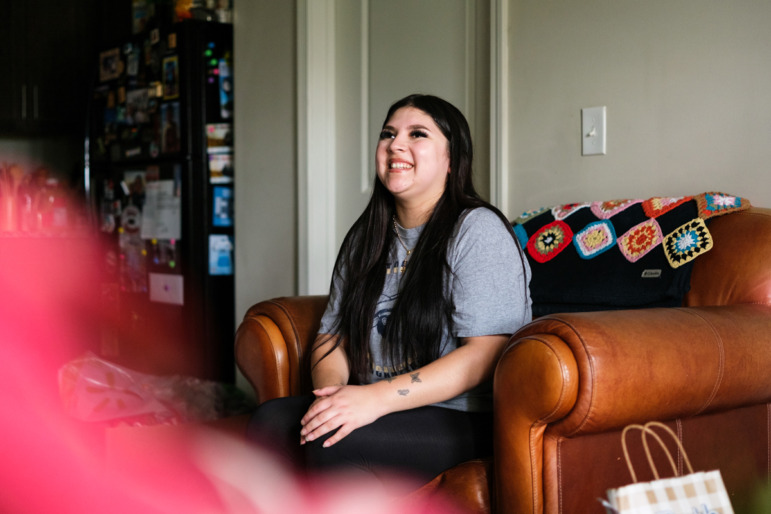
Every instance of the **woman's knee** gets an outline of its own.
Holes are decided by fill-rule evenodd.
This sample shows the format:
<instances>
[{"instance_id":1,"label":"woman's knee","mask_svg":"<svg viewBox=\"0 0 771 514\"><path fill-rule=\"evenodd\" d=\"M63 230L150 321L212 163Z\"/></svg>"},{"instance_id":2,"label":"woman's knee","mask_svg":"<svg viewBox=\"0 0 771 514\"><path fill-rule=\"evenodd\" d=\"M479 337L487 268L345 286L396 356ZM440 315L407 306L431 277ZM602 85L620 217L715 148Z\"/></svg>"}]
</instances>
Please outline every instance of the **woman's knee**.
<instances>
[{"instance_id":1,"label":"woman's knee","mask_svg":"<svg viewBox=\"0 0 771 514\"><path fill-rule=\"evenodd\" d=\"M307 466L311 470L332 470L338 468L354 468L361 467L361 453L358 448L357 439L358 434L354 431L345 438L331 446L325 447L324 444L338 430L335 430L312 441L308 441L304 444L303 449Z\"/></svg>"},{"instance_id":2,"label":"woman's knee","mask_svg":"<svg viewBox=\"0 0 771 514\"><path fill-rule=\"evenodd\" d=\"M278 435L287 438L295 435L299 441L300 421L313 399L302 397L285 397L267 401L258 406L252 415L247 428L247 436L253 440L263 440L266 436L270 437Z\"/></svg>"}]
</instances>

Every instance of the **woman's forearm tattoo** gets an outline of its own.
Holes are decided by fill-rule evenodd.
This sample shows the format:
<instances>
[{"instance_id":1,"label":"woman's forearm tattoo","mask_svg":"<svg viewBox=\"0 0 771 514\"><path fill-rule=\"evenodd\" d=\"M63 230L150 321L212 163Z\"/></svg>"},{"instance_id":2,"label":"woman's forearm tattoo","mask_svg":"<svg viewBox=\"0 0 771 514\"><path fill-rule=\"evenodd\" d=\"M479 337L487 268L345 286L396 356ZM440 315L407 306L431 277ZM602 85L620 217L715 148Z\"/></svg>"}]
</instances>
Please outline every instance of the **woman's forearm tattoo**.
<instances>
[{"instance_id":1,"label":"woman's forearm tattoo","mask_svg":"<svg viewBox=\"0 0 771 514\"><path fill-rule=\"evenodd\" d=\"M420 377L420 372L415 372L410 374L411 383L422 383L422 379ZM397 392L400 396L406 396L410 393L410 389L398 389ZM390 384L396 377L388 377L384 379Z\"/></svg>"},{"instance_id":2,"label":"woman's forearm tattoo","mask_svg":"<svg viewBox=\"0 0 771 514\"><path fill-rule=\"evenodd\" d=\"M420 372L410 373L411 381L411 383L422 383L422 380L420 378ZM407 396L410 392L410 390L408 389L398 389L397 391L399 395L403 396Z\"/></svg>"}]
</instances>

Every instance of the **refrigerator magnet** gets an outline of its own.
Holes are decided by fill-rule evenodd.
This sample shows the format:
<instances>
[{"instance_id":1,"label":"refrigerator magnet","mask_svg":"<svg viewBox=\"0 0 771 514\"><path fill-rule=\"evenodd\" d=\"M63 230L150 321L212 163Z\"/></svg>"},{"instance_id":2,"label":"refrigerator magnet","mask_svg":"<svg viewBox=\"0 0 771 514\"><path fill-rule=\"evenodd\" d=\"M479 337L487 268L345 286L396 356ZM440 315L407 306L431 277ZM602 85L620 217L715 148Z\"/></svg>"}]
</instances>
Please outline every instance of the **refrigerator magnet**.
<instances>
[{"instance_id":1,"label":"refrigerator magnet","mask_svg":"<svg viewBox=\"0 0 771 514\"><path fill-rule=\"evenodd\" d=\"M163 98L167 100L177 98L179 95L179 81L178 56L174 55L173 56L165 57L162 64L163 74Z\"/></svg>"},{"instance_id":2,"label":"refrigerator magnet","mask_svg":"<svg viewBox=\"0 0 771 514\"><path fill-rule=\"evenodd\" d=\"M232 258L233 246L232 236L220 234L209 234L209 275L233 275L233 262Z\"/></svg>"},{"instance_id":3,"label":"refrigerator magnet","mask_svg":"<svg viewBox=\"0 0 771 514\"><path fill-rule=\"evenodd\" d=\"M116 226L116 220L112 202L103 202L100 207L101 215L101 224L100 231L106 233L111 234L115 232Z\"/></svg>"},{"instance_id":4,"label":"refrigerator magnet","mask_svg":"<svg viewBox=\"0 0 771 514\"><path fill-rule=\"evenodd\" d=\"M145 39L143 45L144 64L149 67L152 61L152 44L149 39Z\"/></svg>"},{"instance_id":5,"label":"refrigerator magnet","mask_svg":"<svg viewBox=\"0 0 771 514\"><path fill-rule=\"evenodd\" d=\"M163 273L149 273L149 300L152 302L165 303L175 305L184 305L184 279L182 275Z\"/></svg>"},{"instance_id":6,"label":"refrigerator magnet","mask_svg":"<svg viewBox=\"0 0 771 514\"><path fill-rule=\"evenodd\" d=\"M127 74L132 77L136 77L138 75L139 65L139 54L136 52L132 52L127 55Z\"/></svg>"},{"instance_id":7,"label":"refrigerator magnet","mask_svg":"<svg viewBox=\"0 0 771 514\"><path fill-rule=\"evenodd\" d=\"M116 79L120 76L120 61L119 48L114 48L100 53L99 58L99 76L101 82Z\"/></svg>"},{"instance_id":8,"label":"refrigerator magnet","mask_svg":"<svg viewBox=\"0 0 771 514\"><path fill-rule=\"evenodd\" d=\"M232 152L233 141L232 126L230 123L214 123L206 125L206 131L207 153L213 153Z\"/></svg>"},{"instance_id":9,"label":"refrigerator magnet","mask_svg":"<svg viewBox=\"0 0 771 514\"><path fill-rule=\"evenodd\" d=\"M231 75L230 64L224 59L220 59L218 67L219 74L220 98L220 114L223 119L228 119L232 117L233 103L233 79Z\"/></svg>"},{"instance_id":10,"label":"refrigerator magnet","mask_svg":"<svg viewBox=\"0 0 771 514\"><path fill-rule=\"evenodd\" d=\"M129 90L126 94L127 114L126 122L131 125L147 123L149 120L148 110L149 112L149 99L148 90L145 88Z\"/></svg>"},{"instance_id":11,"label":"refrigerator magnet","mask_svg":"<svg viewBox=\"0 0 771 514\"><path fill-rule=\"evenodd\" d=\"M213 187L213 218L212 222L214 227L233 227L233 191L232 187L218 186Z\"/></svg>"},{"instance_id":12,"label":"refrigerator magnet","mask_svg":"<svg viewBox=\"0 0 771 514\"><path fill-rule=\"evenodd\" d=\"M121 218L121 226L119 230L119 261L121 290L132 293L147 292L147 253L144 240L142 240L139 231L141 224L141 210L133 205L129 205L123 211Z\"/></svg>"},{"instance_id":13,"label":"refrigerator magnet","mask_svg":"<svg viewBox=\"0 0 771 514\"><path fill-rule=\"evenodd\" d=\"M208 156L209 163L210 183L233 183L233 153L210 153Z\"/></svg>"},{"instance_id":14,"label":"refrigerator magnet","mask_svg":"<svg viewBox=\"0 0 771 514\"><path fill-rule=\"evenodd\" d=\"M161 118L163 126L162 131L161 151L165 153L175 152L180 150L180 133L179 128L180 124L179 115L179 102L173 102L171 103L165 103L161 105Z\"/></svg>"},{"instance_id":15,"label":"refrigerator magnet","mask_svg":"<svg viewBox=\"0 0 771 514\"><path fill-rule=\"evenodd\" d=\"M162 97L163 93L163 89L162 82L158 81L152 81L148 86L148 91L149 97L153 99Z\"/></svg>"},{"instance_id":16,"label":"refrigerator magnet","mask_svg":"<svg viewBox=\"0 0 771 514\"><path fill-rule=\"evenodd\" d=\"M157 165L148 165L146 169L145 182L156 181L160 179L160 167Z\"/></svg>"},{"instance_id":17,"label":"refrigerator magnet","mask_svg":"<svg viewBox=\"0 0 771 514\"><path fill-rule=\"evenodd\" d=\"M167 240L151 240L151 250L153 262L156 266L166 266L170 269L174 269L179 258L177 249L176 240L172 239Z\"/></svg>"}]
</instances>

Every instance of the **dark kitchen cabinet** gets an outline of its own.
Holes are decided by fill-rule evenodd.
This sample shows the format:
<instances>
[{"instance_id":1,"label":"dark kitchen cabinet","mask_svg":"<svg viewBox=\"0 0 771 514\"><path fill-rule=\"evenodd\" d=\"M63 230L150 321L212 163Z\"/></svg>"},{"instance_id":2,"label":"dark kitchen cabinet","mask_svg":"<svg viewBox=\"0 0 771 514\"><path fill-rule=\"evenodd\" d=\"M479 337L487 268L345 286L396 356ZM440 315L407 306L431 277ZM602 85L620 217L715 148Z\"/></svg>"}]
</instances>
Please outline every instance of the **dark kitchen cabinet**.
<instances>
[{"instance_id":1,"label":"dark kitchen cabinet","mask_svg":"<svg viewBox=\"0 0 771 514\"><path fill-rule=\"evenodd\" d=\"M61 1L39 0L12 1L2 0L3 14L0 18L0 65L3 71L3 78L0 82L0 136L24 136L70 134L84 134L87 116L85 111L92 81L90 64L93 60L95 46L94 15L95 0L77 0Z\"/></svg>"}]
</instances>

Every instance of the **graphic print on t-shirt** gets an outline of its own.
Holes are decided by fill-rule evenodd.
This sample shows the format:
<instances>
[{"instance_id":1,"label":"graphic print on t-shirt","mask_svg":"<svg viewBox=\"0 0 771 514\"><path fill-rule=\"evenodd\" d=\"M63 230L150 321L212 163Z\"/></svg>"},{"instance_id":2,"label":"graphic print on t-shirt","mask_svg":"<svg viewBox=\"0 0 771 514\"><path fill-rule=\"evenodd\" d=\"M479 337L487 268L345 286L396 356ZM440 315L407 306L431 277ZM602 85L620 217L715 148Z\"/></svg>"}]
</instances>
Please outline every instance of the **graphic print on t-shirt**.
<instances>
[{"instance_id":1,"label":"graphic print on t-shirt","mask_svg":"<svg viewBox=\"0 0 771 514\"><path fill-rule=\"evenodd\" d=\"M407 263L407 259L405 259L401 261L401 263L397 260L387 265L386 270L386 276L403 274L405 272Z\"/></svg>"},{"instance_id":2,"label":"graphic print on t-shirt","mask_svg":"<svg viewBox=\"0 0 771 514\"><path fill-rule=\"evenodd\" d=\"M374 325L373 329L381 339L384 334L386 324L398 295L400 281L406 266L406 259L400 263L398 259L395 259L386 265L386 278L383 291L376 306L376 310L373 321ZM376 336L373 332L372 336Z\"/></svg>"},{"instance_id":3,"label":"graphic print on t-shirt","mask_svg":"<svg viewBox=\"0 0 771 514\"><path fill-rule=\"evenodd\" d=\"M374 381L393 377L412 369L412 362L400 362L393 366L389 359L384 359L381 354L382 348L382 342L385 332L385 328L399 292L399 285L406 266L406 260L394 259L386 266L386 278L383 291L377 303L374 317L370 343L372 351L370 355L371 370Z\"/></svg>"}]
</instances>

